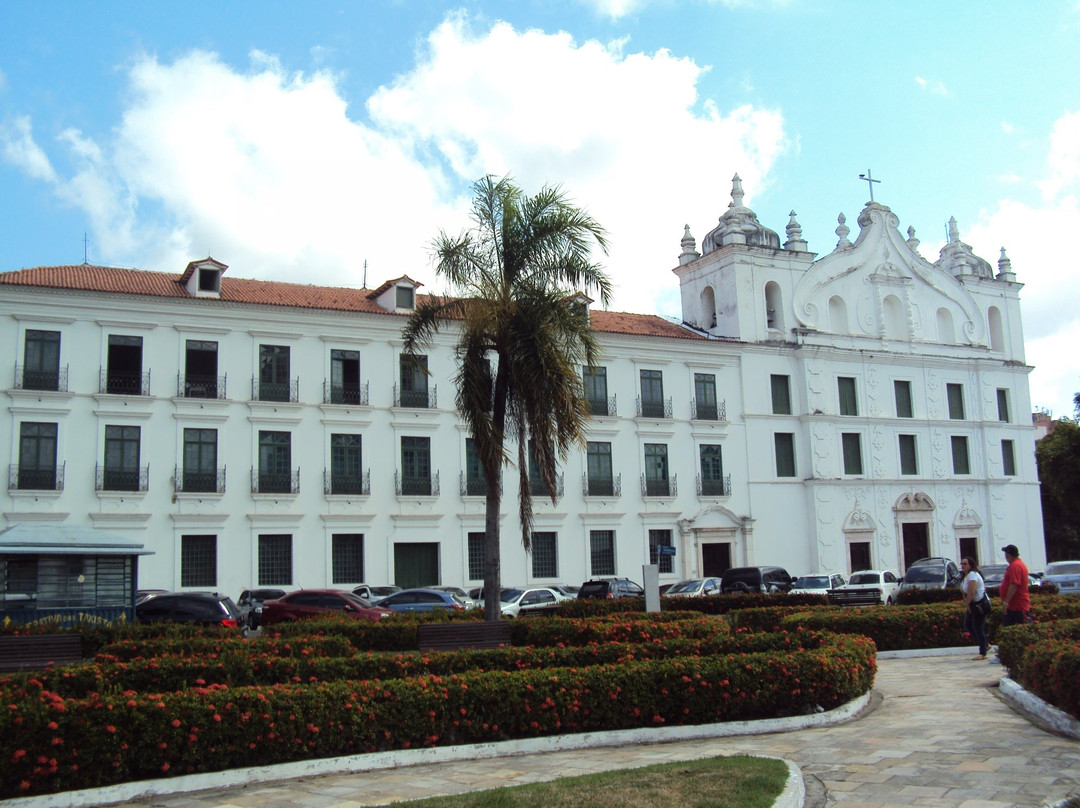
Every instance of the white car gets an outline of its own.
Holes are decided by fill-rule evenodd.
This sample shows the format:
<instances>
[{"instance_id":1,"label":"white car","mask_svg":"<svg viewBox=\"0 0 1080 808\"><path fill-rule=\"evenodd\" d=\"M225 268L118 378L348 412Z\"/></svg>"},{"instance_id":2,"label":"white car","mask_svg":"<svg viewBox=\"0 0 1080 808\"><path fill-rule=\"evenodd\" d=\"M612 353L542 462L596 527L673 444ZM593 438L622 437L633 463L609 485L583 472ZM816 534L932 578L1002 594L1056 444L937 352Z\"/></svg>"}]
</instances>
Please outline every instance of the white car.
<instances>
[{"instance_id":1,"label":"white car","mask_svg":"<svg viewBox=\"0 0 1080 808\"><path fill-rule=\"evenodd\" d=\"M826 596L828 590L844 586L846 582L842 575L835 573L827 573L819 572L797 578L788 594L804 594Z\"/></svg>"},{"instance_id":2,"label":"white car","mask_svg":"<svg viewBox=\"0 0 1080 808\"><path fill-rule=\"evenodd\" d=\"M684 580L672 585L664 593L664 597L691 597L721 594L721 578L709 578Z\"/></svg>"},{"instance_id":3,"label":"white car","mask_svg":"<svg viewBox=\"0 0 1080 808\"><path fill-rule=\"evenodd\" d=\"M856 605L861 606L881 604L893 605L896 601L900 586L900 580L891 570L863 570L852 573L846 585L827 591L829 602L834 605Z\"/></svg>"},{"instance_id":4,"label":"white car","mask_svg":"<svg viewBox=\"0 0 1080 808\"><path fill-rule=\"evenodd\" d=\"M503 616L509 618L522 617L531 615L554 614L559 604L572 599L549 587L513 587L503 589L500 598L500 607Z\"/></svg>"}]
</instances>

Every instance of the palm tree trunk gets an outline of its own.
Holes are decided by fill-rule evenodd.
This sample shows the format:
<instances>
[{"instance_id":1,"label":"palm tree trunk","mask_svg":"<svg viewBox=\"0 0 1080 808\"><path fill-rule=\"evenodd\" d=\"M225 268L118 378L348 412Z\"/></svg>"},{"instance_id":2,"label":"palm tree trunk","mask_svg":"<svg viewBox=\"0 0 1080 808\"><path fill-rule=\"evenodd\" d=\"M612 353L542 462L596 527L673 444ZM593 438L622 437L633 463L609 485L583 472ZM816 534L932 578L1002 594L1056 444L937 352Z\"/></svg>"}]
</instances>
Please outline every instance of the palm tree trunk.
<instances>
[{"instance_id":1,"label":"palm tree trunk","mask_svg":"<svg viewBox=\"0 0 1080 808\"><path fill-rule=\"evenodd\" d=\"M500 356L496 375L492 406L492 426L490 436L492 445L481 449L481 460L484 465L486 484L484 562L484 617L487 622L501 620L501 607L500 603L501 587L500 522L502 488L501 484L508 384L506 368Z\"/></svg>"}]
</instances>

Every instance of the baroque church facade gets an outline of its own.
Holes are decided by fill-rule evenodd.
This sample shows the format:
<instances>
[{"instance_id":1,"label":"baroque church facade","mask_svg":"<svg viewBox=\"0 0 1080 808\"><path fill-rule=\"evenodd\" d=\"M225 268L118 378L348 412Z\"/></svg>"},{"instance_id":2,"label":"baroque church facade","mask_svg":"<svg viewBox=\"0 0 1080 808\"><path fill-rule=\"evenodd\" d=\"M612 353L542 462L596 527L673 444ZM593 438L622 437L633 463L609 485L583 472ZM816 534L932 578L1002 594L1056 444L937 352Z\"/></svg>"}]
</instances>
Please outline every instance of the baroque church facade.
<instances>
[{"instance_id":1,"label":"baroque church facade","mask_svg":"<svg viewBox=\"0 0 1080 808\"><path fill-rule=\"evenodd\" d=\"M662 582L718 573L731 566L777 563L795 574L877 568L898 570L927 555L997 559L1001 545L1015 543L1034 570L1045 561L1018 284L1003 250L995 270L961 241L955 223L937 261L928 261L888 207L871 201L860 211L855 239L841 214L835 249L820 257L809 251L793 212L783 242L744 205L741 181L734 178L730 205L700 245L686 227L676 268L683 310L681 323L651 315L590 311L591 324L603 352L599 366L581 369L592 412L587 444L563 462L554 493L533 478L535 521L531 553L522 550L516 522L517 474L504 474L503 581L507 584L579 583L593 576L641 577L643 564L658 564ZM454 408L454 333L441 334L418 364L402 356L401 328L420 287L406 274L371 291L230 278L225 265L209 257L173 273L78 265L0 272L0 359L7 364L0 455L10 459L0 527L46 523L88 527L144 545L138 587L238 592L246 586L350 587L360 583L480 585L485 489L468 434Z\"/></svg>"}]
</instances>

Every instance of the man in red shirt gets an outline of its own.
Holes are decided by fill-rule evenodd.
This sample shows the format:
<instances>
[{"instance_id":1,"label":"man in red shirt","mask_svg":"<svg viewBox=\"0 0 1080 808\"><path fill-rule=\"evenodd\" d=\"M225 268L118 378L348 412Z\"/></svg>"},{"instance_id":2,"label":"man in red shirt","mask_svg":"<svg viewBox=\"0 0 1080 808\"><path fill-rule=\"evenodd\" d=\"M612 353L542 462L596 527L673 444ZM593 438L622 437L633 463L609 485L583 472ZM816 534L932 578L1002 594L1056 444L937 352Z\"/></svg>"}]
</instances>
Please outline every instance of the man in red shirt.
<instances>
[{"instance_id":1,"label":"man in red shirt","mask_svg":"<svg viewBox=\"0 0 1080 808\"><path fill-rule=\"evenodd\" d=\"M1018 548L1012 543L1002 548L1009 565L1003 577L1000 587L1000 595L1004 611L1002 626L1021 624L1028 620L1030 611L1030 601L1028 589L1029 579L1029 570L1020 558Z\"/></svg>"}]
</instances>

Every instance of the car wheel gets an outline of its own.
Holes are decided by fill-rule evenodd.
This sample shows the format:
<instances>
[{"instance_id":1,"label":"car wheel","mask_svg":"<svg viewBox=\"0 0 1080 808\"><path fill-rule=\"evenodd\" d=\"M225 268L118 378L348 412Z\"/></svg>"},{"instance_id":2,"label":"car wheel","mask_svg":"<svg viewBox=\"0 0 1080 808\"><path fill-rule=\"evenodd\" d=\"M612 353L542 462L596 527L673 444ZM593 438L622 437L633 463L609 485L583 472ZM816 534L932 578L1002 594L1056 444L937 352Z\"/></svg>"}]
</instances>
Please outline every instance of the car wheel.
<instances>
[{"instance_id":1,"label":"car wheel","mask_svg":"<svg viewBox=\"0 0 1080 808\"><path fill-rule=\"evenodd\" d=\"M888 597L885 605L886 605L890 606L895 604L894 603L892 596Z\"/></svg>"}]
</instances>

